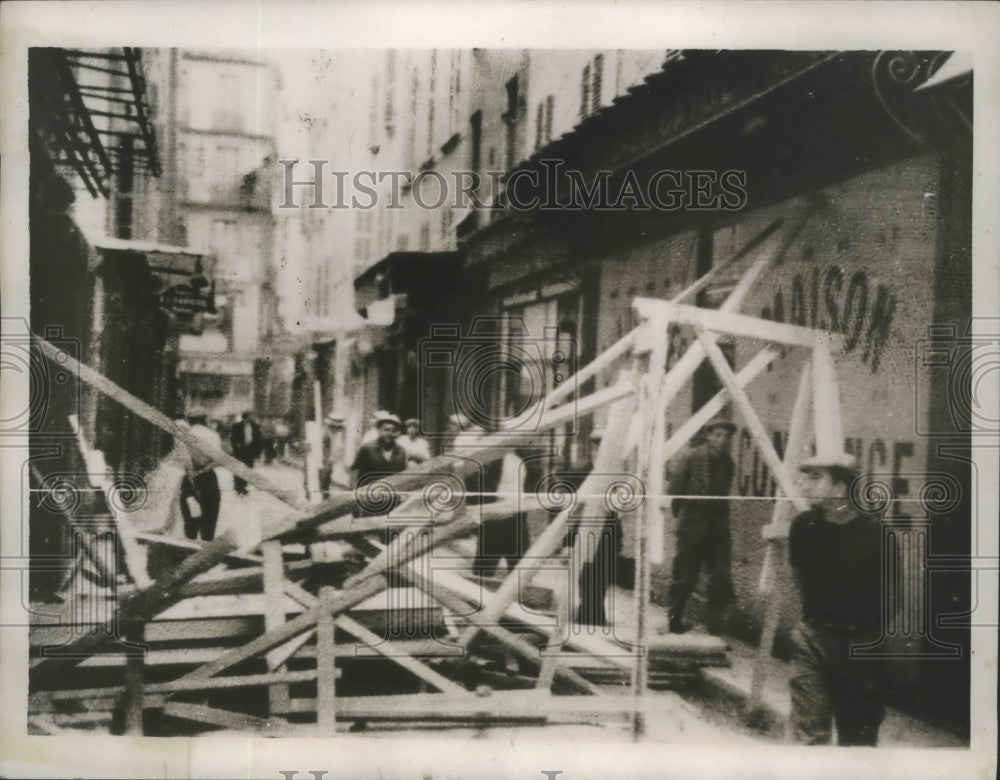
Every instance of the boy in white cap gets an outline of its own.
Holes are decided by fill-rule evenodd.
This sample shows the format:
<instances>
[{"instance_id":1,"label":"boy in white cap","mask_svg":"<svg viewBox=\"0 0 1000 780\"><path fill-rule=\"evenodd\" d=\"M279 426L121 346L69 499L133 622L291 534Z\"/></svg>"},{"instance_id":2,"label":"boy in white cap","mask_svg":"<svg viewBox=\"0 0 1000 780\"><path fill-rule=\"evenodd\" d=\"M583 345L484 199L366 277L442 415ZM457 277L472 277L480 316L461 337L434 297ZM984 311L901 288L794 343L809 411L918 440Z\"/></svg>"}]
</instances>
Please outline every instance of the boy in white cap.
<instances>
[{"instance_id":1,"label":"boy in white cap","mask_svg":"<svg viewBox=\"0 0 1000 780\"><path fill-rule=\"evenodd\" d=\"M802 619L795 633L797 674L791 679L792 725L796 742L807 744L829 744L832 722L836 721L838 744L875 746L884 712L885 676L880 660L852 658L851 648L878 640L881 634L882 598L881 528L878 519L859 513L850 500L850 486L858 473L855 459L844 452L812 457L801 464L803 493L813 506L793 519L788 536L789 558L798 581L802 600Z\"/></svg>"}]
</instances>

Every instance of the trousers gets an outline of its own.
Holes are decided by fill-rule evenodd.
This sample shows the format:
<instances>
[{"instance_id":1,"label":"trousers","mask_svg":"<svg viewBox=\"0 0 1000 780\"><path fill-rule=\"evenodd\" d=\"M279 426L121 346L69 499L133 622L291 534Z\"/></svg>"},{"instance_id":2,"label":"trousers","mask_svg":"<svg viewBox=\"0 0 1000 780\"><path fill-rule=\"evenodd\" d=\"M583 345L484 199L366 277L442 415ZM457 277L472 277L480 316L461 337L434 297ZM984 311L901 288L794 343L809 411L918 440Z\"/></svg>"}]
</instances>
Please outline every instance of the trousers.
<instances>
[{"instance_id":1,"label":"trousers","mask_svg":"<svg viewBox=\"0 0 1000 780\"><path fill-rule=\"evenodd\" d=\"M203 541L213 541L221 505L221 494L217 475L213 469L207 469L190 479L185 478L182 484L181 505L185 536L189 539L197 539L199 535ZM194 497L200 506L201 516L197 518L192 517L186 501L187 497Z\"/></svg>"},{"instance_id":2,"label":"trousers","mask_svg":"<svg viewBox=\"0 0 1000 780\"><path fill-rule=\"evenodd\" d=\"M686 510L681 513L676 530L676 552L673 562L671 583L668 593L668 603L671 616L679 620L690 596L696 586L701 568L705 567L708 577L708 609L711 616L716 617L733 601L734 593L731 572L731 540L728 516L723 512L713 512L709 513Z\"/></svg>"},{"instance_id":3,"label":"trousers","mask_svg":"<svg viewBox=\"0 0 1000 780\"><path fill-rule=\"evenodd\" d=\"M488 577L497 571L501 559L506 559L508 568L513 570L521 559L529 538L526 513L517 513L509 517L487 521L480 526L480 537L476 556L473 565L473 569Z\"/></svg>"},{"instance_id":4,"label":"trousers","mask_svg":"<svg viewBox=\"0 0 1000 780\"><path fill-rule=\"evenodd\" d=\"M796 673L791 680L793 740L799 744L818 745L831 743L832 723L836 723L838 744L844 746L873 746L877 744L878 731L885 714L884 700L887 688L883 662L872 659L851 659L850 646L864 642L848 634L802 622L794 632Z\"/></svg>"}]
</instances>

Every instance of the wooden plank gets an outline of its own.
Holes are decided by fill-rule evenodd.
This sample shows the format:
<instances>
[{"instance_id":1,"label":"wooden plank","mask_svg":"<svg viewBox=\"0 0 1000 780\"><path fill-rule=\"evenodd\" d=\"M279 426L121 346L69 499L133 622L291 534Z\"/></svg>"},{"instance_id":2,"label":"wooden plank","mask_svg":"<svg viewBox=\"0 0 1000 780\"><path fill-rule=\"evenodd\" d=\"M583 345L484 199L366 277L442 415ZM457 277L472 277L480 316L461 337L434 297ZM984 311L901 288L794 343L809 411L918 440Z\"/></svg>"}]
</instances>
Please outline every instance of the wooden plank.
<instances>
[{"instance_id":1,"label":"wooden plank","mask_svg":"<svg viewBox=\"0 0 1000 780\"><path fill-rule=\"evenodd\" d=\"M304 682L316 679L315 670L303 670L251 675L212 678L196 680L180 680L146 684L144 693L148 695L191 691L225 690L249 687L260 687L278 683L282 684ZM121 695L125 690L123 686L109 686L109 687L69 689L44 693L53 701L70 701L78 699L94 699L115 697Z\"/></svg>"},{"instance_id":2,"label":"wooden plank","mask_svg":"<svg viewBox=\"0 0 1000 780\"><path fill-rule=\"evenodd\" d=\"M481 619L470 605L470 601L458 590L452 589L452 585L470 584L455 573L444 569L435 570L433 578L427 578L416 566L409 564L405 569L404 575L412 582L446 607L503 643L521 657L531 663L540 666L539 649L495 622L489 623ZM595 695L601 691L571 670L560 664L555 667L555 677L568 682L584 692ZM478 596L471 598L473 605Z\"/></svg>"},{"instance_id":3,"label":"wooden plank","mask_svg":"<svg viewBox=\"0 0 1000 780\"><path fill-rule=\"evenodd\" d=\"M450 680L416 659L413 655L402 643L389 641L369 630L348 615L342 614L335 619L335 625L362 642L375 654L388 658L418 677L436 687L443 692L461 695L469 693L464 688ZM304 606L311 607L317 602L317 598L293 583L286 583L286 591Z\"/></svg>"},{"instance_id":4,"label":"wooden plank","mask_svg":"<svg viewBox=\"0 0 1000 780\"><path fill-rule=\"evenodd\" d=\"M816 453L823 455L836 455L842 453L844 442L842 428L840 399L837 378L833 360L825 339L819 338L812 353L813 424L815 435Z\"/></svg>"},{"instance_id":5,"label":"wooden plank","mask_svg":"<svg viewBox=\"0 0 1000 780\"><path fill-rule=\"evenodd\" d=\"M269 720L249 715L196 704L175 702L166 702L163 707L163 713L170 716L240 731L263 732L286 731L290 728L286 722L273 719Z\"/></svg>"},{"instance_id":6,"label":"wooden plank","mask_svg":"<svg viewBox=\"0 0 1000 780\"><path fill-rule=\"evenodd\" d=\"M148 422L165 431L191 449L263 491L267 492L297 510L306 511L309 507L293 492L287 491L271 482L259 472L255 471L224 451L210 446L191 434L188 429L177 424L157 409L141 400L88 366L44 339L33 334L33 340L45 356L119 404Z\"/></svg>"},{"instance_id":7,"label":"wooden plank","mask_svg":"<svg viewBox=\"0 0 1000 780\"><path fill-rule=\"evenodd\" d=\"M733 373L721 351L705 330L699 326L696 333L704 348L708 357L720 379L729 392L747 425L776 482L798 511L805 511L808 507L807 502L799 496L794 480L778 455L764 427L745 392L739 385Z\"/></svg>"},{"instance_id":8,"label":"wooden plank","mask_svg":"<svg viewBox=\"0 0 1000 780\"><path fill-rule=\"evenodd\" d=\"M663 458L668 461L682 450L710 419L720 412L730 399L728 393L724 388L680 426L664 445ZM765 370L781 354L778 349L768 347L761 350L736 374L737 381L740 387L745 387Z\"/></svg>"},{"instance_id":9,"label":"wooden plank","mask_svg":"<svg viewBox=\"0 0 1000 780\"><path fill-rule=\"evenodd\" d=\"M269 541L262 544L264 597L263 602L264 622L265 630L272 630L282 625L286 619L283 559L281 545L279 541ZM275 715L287 711L289 700L288 685L274 684L268 689L269 713ZM279 671L282 663L281 656L272 651L265 656L269 672Z\"/></svg>"},{"instance_id":10,"label":"wooden plank","mask_svg":"<svg viewBox=\"0 0 1000 780\"><path fill-rule=\"evenodd\" d=\"M335 596L335 590L330 586L326 585L321 587L318 601L320 606L316 630L317 644L317 693L316 700L317 722L317 731L320 735L333 734L336 729L335 651L334 618L330 609Z\"/></svg>"},{"instance_id":11,"label":"wooden plank","mask_svg":"<svg viewBox=\"0 0 1000 780\"><path fill-rule=\"evenodd\" d=\"M215 675L234 664L270 650L316 625L321 606L316 605L279 627L207 664L191 673L188 677L207 677ZM376 576L385 572L381 571L371 571L367 577L358 580L337 594L332 601L332 614L337 615L386 588L384 577ZM473 526L464 517L436 531L432 540L432 549L448 540L451 536L466 533ZM411 545L400 552L399 565L404 564L424 551Z\"/></svg>"},{"instance_id":12,"label":"wooden plank","mask_svg":"<svg viewBox=\"0 0 1000 780\"><path fill-rule=\"evenodd\" d=\"M664 454L664 427L666 408L673 396L666 382L667 344L667 318L662 311L651 312L646 324L653 347L649 355L647 373L644 380L645 403L640 402L640 412L645 418L643 428L645 434L639 444L638 467L647 495L658 496L663 493ZM662 523L661 502L646 500L638 513L636 529L636 555L635 600L637 635L634 666L631 679L632 719L633 738L638 741L645 733L645 720L641 707L646 690L649 676L647 647L648 637L647 615L650 595L650 566L654 557L651 553L649 536L656 522ZM662 533L659 542L662 549Z\"/></svg>"},{"instance_id":13,"label":"wooden plank","mask_svg":"<svg viewBox=\"0 0 1000 780\"><path fill-rule=\"evenodd\" d=\"M59 648L60 655L45 657L28 671L31 688L55 666L67 663L75 663L101 645L103 638L114 633L116 626L142 623L181 600L180 589L182 585L199 574L213 567L219 559L237 547L230 534L224 533L199 551L188 557L175 569L161 576L153 586L127 595L119 599L117 612L103 624L102 630L81 635L69 644Z\"/></svg>"},{"instance_id":14,"label":"wooden plank","mask_svg":"<svg viewBox=\"0 0 1000 780\"><path fill-rule=\"evenodd\" d=\"M549 558L562 547L571 507L561 511L539 536L489 600L480 616L482 624L494 624L516 598L521 582L529 584L533 575ZM580 494L585 496L590 493L602 494L613 478L612 473L620 459L620 452L627 432L624 426L611 426L598 450L593 471L585 478L580 488ZM634 406L634 399L616 402L610 413L612 419L625 419L630 415ZM460 644L467 648L481 628L475 623L460 636ZM584 513L590 507L596 500L584 498Z\"/></svg>"},{"instance_id":15,"label":"wooden plank","mask_svg":"<svg viewBox=\"0 0 1000 780\"><path fill-rule=\"evenodd\" d=\"M138 533L135 537L137 541L153 545L162 545L197 552L205 549L200 543L185 539L150 533ZM231 560L262 565L262 560L261 556L238 552L231 552L221 556L220 560Z\"/></svg>"},{"instance_id":16,"label":"wooden plank","mask_svg":"<svg viewBox=\"0 0 1000 780\"><path fill-rule=\"evenodd\" d=\"M767 600L764 611L764 620L760 643L755 657L746 712L752 718L762 705L766 680L772 664L771 654L784 598L784 588L775 588L775 583L787 576L787 549L784 537L773 537L768 542L761 574L760 591ZM784 463L789 470L795 470L801 460L808 439L810 396L812 381L812 364L807 361L802 369L797 397L792 412L784 458ZM779 528L786 534L792 516L792 507L789 502L778 500L772 515L771 524Z\"/></svg>"},{"instance_id":17,"label":"wooden plank","mask_svg":"<svg viewBox=\"0 0 1000 780\"><path fill-rule=\"evenodd\" d=\"M720 332L735 336L753 338L785 345L812 348L816 342L818 331L805 327L780 323L727 311L708 309L681 304L674 304L660 299L636 298L634 305L644 316L651 316L653 312L660 311L673 322L691 326L698 326L713 332Z\"/></svg>"}]
</instances>

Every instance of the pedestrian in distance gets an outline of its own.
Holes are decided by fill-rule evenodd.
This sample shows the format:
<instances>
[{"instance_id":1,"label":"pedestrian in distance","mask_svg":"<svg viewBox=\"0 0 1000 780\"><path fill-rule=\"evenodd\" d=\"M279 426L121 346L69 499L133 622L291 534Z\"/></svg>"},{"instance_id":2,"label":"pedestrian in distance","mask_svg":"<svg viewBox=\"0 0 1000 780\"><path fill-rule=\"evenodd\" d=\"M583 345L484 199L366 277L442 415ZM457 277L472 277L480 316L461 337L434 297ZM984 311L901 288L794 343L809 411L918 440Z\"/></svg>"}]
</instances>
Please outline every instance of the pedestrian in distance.
<instances>
[{"instance_id":1,"label":"pedestrian in distance","mask_svg":"<svg viewBox=\"0 0 1000 780\"><path fill-rule=\"evenodd\" d=\"M428 441L420 435L420 421L416 418L409 418L404 422L405 434L398 439L400 445L406 453L408 468L414 468L425 462L431 458L430 447Z\"/></svg>"},{"instance_id":2,"label":"pedestrian in distance","mask_svg":"<svg viewBox=\"0 0 1000 780\"><path fill-rule=\"evenodd\" d=\"M398 422L398 417L387 410L378 410L372 416L369 428L362 437L361 441L361 445L370 444L379 438L379 421L394 417Z\"/></svg>"},{"instance_id":3,"label":"pedestrian in distance","mask_svg":"<svg viewBox=\"0 0 1000 780\"><path fill-rule=\"evenodd\" d=\"M263 439L260 427L254 420L251 412L247 411L243 413L241 421L234 424L230 433L230 441L233 456L250 469L263 451ZM247 482L237 476L233 479L235 491L240 495L247 495Z\"/></svg>"},{"instance_id":4,"label":"pedestrian in distance","mask_svg":"<svg viewBox=\"0 0 1000 780\"><path fill-rule=\"evenodd\" d=\"M788 554L800 590L802 605L801 619L794 633L796 673L791 680L792 724L794 742L812 745L829 744L834 722L839 746L876 746L879 729L884 716L887 685L883 660L855 657L856 648L880 640L883 602L881 530L879 520L856 510L850 498L850 487L857 474L856 460L845 452L812 457L801 464L803 493L812 506L793 520L788 533ZM768 526L762 530L766 539L781 531Z\"/></svg>"},{"instance_id":5,"label":"pedestrian in distance","mask_svg":"<svg viewBox=\"0 0 1000 780\"><path fill-rule=\"evenodd\" d=\"M571 528L567 534L566 545L572 549L577 540L581 541L579 549L583 559L577 584L579 599L575 622L580 625L606 628L609 624L605 604L608 593L617 579L617 566L622 547L622 525L618 513L608 510L602 519L596 521L590 517L575 518ZM579 490L586 478L594 470L592 459L566 472L556 472L557 481L569 483L575 492ZM594 430L590 436L592 451L599 447L604 431Z\"/></svg>"},{"instance_id":6,"label":"pedestrian in distance","mask_svg":"<svg viewBox=\"0 0 1000 780\"><path fill-rule=\"evenodd\" d=\"M193 540L212 541L214 538L221 505L221 493L218 476L213 461L199 453L191 451L190 469L182 481L180 498L185 538ZM221 438L217 432L210 427L206 416L194 416L189 418L191 423L190 435L209 447L218 450L222 448Z\"/></svg>"},{"instance_id":7,"label":"pedestrian in distance","mask_svg":"<svg viewBox=\"0 0 1000 780\"><path fill-rule=\"evenodd\" d=\"M723 633L734 597L731 569L731 541L729 521L729 495L735 467L729 450L735 426L726 416L717 415L701 429L701 442L685 452L671 470L667 492L674 497L672 509L676 519L676 550L672 568L672 578L668 593L668 632L683 633L690 629L683 619L686 605L696 586L702 566L707 570L707 630L714 634Z\"/></svg>"},{"instance_id":8,"label":"pedestrian in distance","mask_svg":"<svg viewBox=\"0 0 1000 780\"><path fill-rule=\"evenodd\" d=\"M399 418L392 413L382 413L376 421L378 435L375 440L360 447L352 466L355 489L362 488L382 477L401 472L406 469L406 454L398 444L397 439L401 425ZM391 510L391 506L377 514L383 514Z\"/></svg>"}]
</instances>

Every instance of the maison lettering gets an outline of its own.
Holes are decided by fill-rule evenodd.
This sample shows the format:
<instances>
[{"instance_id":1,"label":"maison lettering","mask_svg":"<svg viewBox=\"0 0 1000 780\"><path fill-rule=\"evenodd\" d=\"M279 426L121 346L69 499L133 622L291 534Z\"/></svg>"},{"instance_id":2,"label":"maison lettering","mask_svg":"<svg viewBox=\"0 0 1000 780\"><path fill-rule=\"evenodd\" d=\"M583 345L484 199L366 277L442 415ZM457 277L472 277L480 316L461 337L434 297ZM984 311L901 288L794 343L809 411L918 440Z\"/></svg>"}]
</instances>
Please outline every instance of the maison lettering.
<instances>
[{"instance_id":1,"label":"maison lettering","mask_svg":"<svg viewBox=\"0 0 1000 780\"><path fill-rule=\"evenodd\" d=\"M844 335L844 347L847 354L861 349L860 358L875 373L878 369L883 351L887 343L898 299L885 284L872 282L866 270L859 270L849 275L839 264L822 268L817 267L793 275L790 285L775 288L771 305L761 309L761 317L775 321L833 331Z\"/></svg>"}]
</instances>

